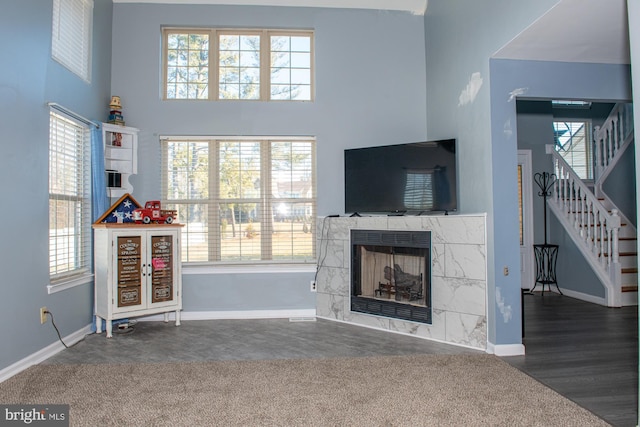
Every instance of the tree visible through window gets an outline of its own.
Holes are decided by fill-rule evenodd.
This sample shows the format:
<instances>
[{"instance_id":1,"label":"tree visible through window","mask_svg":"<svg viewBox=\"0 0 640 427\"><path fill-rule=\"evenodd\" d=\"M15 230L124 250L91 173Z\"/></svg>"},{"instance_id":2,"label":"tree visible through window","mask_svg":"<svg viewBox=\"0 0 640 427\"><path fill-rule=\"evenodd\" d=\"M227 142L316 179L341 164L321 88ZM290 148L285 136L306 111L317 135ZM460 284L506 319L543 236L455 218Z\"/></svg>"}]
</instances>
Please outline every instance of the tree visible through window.
<instances>
[{"instance_id":1,"label":"tree visible through window","mask_svg":"<svg viewBox=\"0 0 640 427\"><path fill-rule=\"evenodd\" d=\"M164 28L163 33L164 65L164 99L233 100L275 100L308 101L313 99L313 32L307 31L259 30L197 29Z\"/></svg>"},{"instance_id":2,"label":"tree visible through window","mask_svg":"<svg viewBox=\"0 0 640 427\"><path fill-rule=\"evenodd\" d=\"M311 262L315 259L315 140L307 138L269 138L217 139L203 140L162 140L162 155L163 203L178 211L179 222L186 224L183 230L183 262L262 262L266 261Z\"/></svg>"}]
</instances>

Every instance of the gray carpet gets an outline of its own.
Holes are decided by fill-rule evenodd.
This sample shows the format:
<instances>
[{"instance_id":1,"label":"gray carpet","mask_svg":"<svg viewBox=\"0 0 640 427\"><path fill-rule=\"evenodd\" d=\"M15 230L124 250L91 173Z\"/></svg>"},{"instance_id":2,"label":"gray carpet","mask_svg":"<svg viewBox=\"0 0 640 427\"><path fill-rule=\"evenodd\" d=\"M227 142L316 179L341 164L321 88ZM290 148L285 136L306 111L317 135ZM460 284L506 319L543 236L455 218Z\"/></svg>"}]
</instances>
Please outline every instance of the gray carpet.
<instances>
[{"instance_id":1,"label":"gray carpet","mask_svg":"<svg viewBox=\"0 0 640 427\"><path fill-rule=\"evenodd\" d=\"M71 426L412 426L608 426L604 421L494 356L482 355L433 355L289 360L87 365L36 365L0 384L0 403L70 404Z\"/></svg>"}]
</instances>

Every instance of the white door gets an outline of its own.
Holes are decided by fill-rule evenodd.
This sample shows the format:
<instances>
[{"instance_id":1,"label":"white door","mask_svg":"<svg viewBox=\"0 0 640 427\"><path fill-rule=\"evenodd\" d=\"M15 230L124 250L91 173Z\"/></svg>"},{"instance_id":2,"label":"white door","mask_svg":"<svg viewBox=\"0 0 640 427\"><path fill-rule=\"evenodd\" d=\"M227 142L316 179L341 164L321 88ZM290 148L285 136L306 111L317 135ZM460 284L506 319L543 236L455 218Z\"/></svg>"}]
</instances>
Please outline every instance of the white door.
<instances>
[{"instance_id":1,"label":"white door","mask_svg":"<svg viewBox=\"0 0 640 427\"><path fill-rule=\"evenodd\" d=\"M535 276L534 267L533 242L533 217L532 210L533 190L531 150L518 150L518 177L519 211L520 247L521 288L530 289L534 287Z\"/></svg>"}]
</instances>

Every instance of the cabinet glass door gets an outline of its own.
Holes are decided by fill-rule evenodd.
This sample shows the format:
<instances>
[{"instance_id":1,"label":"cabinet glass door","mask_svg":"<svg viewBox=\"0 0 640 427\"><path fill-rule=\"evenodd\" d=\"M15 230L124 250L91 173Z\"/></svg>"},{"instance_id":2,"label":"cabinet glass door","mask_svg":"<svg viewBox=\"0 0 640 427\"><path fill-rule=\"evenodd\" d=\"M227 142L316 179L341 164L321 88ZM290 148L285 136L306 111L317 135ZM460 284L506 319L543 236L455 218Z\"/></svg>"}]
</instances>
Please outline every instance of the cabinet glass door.
<instances>
[{"instance_id":1,"label":"cabinet glass door","mask_svg":"<svg viewBox=\"0 0 640 427\"><path fill-rule=\"evenodd\" d=\"M151 304L157 305L174 301L175 297L174 278L174 261L173 257L175 240L173 234L165 235L151 235L150 247L151 267L152 271L151 276Z\"/></svg>"},{"instance_id":2,"label":"cabinet glass door","mask_svg":"<svg viewBox=\"0 0 640 427\"><path fill-rule=\"evenodd\" d=\"M117 246L116 275L117 285L116 306L120 308L125 307L137 308L143 305L142 278L142 238L140 235L134 236L121 236L117 236Z\"/></svg>"}]
</instances>

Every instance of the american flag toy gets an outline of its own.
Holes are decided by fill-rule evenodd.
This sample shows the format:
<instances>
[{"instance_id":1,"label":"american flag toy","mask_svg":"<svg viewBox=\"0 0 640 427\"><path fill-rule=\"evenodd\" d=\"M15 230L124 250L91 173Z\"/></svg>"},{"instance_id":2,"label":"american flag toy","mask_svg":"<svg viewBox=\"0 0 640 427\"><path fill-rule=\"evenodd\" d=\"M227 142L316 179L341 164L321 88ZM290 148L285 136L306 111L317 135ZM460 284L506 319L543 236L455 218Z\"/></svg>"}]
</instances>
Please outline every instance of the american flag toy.
<instances>
[{"instance_id":1,"label":"american flag toy","mask_svg":"<svg viewBox=\"0 0 640 427\"><path fill-rule=\"evenodd\" d=\"M95 222L95 224L102 223L134 223L133 215L133 211L141 206L129 193L125 194L117 201L99 218Z\"/></svg>"}]
</instances>

